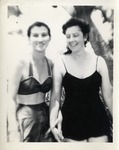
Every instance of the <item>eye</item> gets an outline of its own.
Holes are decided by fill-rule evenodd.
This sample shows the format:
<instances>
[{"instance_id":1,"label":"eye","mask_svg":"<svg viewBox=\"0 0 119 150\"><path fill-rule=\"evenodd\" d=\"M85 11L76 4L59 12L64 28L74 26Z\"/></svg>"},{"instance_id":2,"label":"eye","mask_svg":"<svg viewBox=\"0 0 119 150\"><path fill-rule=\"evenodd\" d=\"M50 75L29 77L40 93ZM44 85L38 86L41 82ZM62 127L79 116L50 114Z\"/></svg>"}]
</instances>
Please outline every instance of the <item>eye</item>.
<instances>
[{"instance_id":1,"label":"eye","mask_svg":"<svg viewBox=\"0 0 119 150\"><path fill-rule=\"evenodd\" d=\"M73 37L78 37L79 35L80 34L77 33L73 34Z\"/></svg>"},{"instance_id":2,"label":"eye","mask_svg":"<svg viewBox=\"0 0 119 150\"><path fill-rule=\"evenodd\" d=\"M48 36L48 33L42 33L41 36L44 37Z\"/></svg>"},{"instance_id":3,"label":"eye","mask_svg":"<svg viewBox=\"0 0 119 150\"><path fill-rule=\"evenodd\" d=\"M69 39L71 37L68 33L68 35L66 35L66 38Z\"/></svg>"},{"instance_id":4,"label":"eye","mask_svg":"<svg viewBox=\"0 0 119 150\"><path fill-rule=\"evenodd\" d=\"M32 34L34 35L32 36L37 38L39 35L37 34Z\"/></svg>"}]
</instances>

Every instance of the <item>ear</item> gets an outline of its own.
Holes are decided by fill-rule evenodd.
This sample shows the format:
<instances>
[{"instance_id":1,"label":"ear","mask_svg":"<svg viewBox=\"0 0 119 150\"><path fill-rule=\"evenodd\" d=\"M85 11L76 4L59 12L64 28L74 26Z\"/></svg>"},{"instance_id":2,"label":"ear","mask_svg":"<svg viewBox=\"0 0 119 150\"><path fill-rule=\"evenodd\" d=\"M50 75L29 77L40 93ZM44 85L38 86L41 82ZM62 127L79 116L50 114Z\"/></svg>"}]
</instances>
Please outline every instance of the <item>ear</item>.
<instances>
[{"instance_id":1,"label":"ear","mask_svg":"<svg viewBox=\"0 0 119 150\"><path fill-rule=\"evenodd\" d=\"M87 33L84 37L84 41L87 41L88 37Z\"/></svg>"}]
</instances>

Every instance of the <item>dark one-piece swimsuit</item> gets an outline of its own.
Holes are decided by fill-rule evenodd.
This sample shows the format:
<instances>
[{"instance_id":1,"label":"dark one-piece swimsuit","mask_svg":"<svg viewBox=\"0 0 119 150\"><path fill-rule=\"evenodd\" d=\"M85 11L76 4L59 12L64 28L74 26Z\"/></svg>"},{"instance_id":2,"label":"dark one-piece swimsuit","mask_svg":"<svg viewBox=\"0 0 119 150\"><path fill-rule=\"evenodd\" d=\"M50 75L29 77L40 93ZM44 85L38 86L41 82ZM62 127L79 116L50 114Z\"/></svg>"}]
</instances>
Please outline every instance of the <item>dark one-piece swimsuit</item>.
<instances>
[{"instance_id":1,"label":"dark one-piece swimsuit","mask_svg":"<svg viewBox=\"0 0 119 150\"><path fill-rule=\"evenodd\" d=\"M17 114L19 125L21 136L21 141L24 142L47 142L52 140L52 136L46 135L46 133L49 128L49 109L48 105L44 102L39 104L34 105L30 105L18 104L17 110ZM41 84L38 80L33 77L33 67L31 63L29 65L29 77L26 79L20 82L19 88L18 91L18 95L29 95L34 94L39 92L46 93L50 91L52 86L52 79L50 67L47 59L46 59L48 71L48 76L46 80Z\"/></svg>"},{"instance_id":2,"label":"dark one-piece swimsuit","mask_svg":"<svg viewBox=\"0 0 119 150\"><path fill-rule=\"evenodd\" d=\"M63 118L62 127L63 134L65 138L69 138L75 140L82 140L87 139L91 137L97 137L110 134L110 124L109 120L104 104L101 99L99 93L102 81L101 76L97 70L97 66L98 58L97 56L96 67L96 69L94 73L88 77L81 79L70 74L67 70L64 60L63 59L64 66L66 70L66 73L63 78L63 84L65 91L65 100L63 105L61 109L62 111Z\"/></svg>"}]
</instances>

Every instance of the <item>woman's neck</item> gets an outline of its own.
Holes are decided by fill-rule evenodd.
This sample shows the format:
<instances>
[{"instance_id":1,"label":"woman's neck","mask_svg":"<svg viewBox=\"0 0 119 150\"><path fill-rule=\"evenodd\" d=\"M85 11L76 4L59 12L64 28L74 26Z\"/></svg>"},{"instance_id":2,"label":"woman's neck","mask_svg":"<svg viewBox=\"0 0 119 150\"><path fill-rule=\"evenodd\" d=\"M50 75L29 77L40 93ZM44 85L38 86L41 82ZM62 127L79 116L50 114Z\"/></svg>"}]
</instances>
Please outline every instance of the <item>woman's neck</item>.
<instances>
[{"instance_id":1,"label":"woman's neck","mask_svg":"<svg viewBox=\"0 0 119 150\"><path fill-rule=\"evenodd\" d=\"M35 63L40 64L44 62L45 58L45 52L44 51L42 52L33 51L32 54L32 58Z\"/></svg>"},{"instance_id":2,"label":"woman's neck","mask_svg":"<svg viewBox=\"0 0 119 150\"><path fill-rule=\"evenodd\" d=\"M83 58L86 54L85 48L84 47L79 50L72 52L72 56L75 58Z\"/></svg>"}]
</instances>

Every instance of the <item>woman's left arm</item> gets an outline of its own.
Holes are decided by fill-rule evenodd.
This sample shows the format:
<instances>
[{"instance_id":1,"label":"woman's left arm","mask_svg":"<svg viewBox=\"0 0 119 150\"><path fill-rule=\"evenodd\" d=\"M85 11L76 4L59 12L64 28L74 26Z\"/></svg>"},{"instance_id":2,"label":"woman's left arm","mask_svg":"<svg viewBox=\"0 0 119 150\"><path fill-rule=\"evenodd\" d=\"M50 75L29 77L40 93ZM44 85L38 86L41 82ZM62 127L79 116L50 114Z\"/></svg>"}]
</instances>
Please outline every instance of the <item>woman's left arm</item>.
<instances>
[{"instance_id":1,"label":"woman's left arm","mask_svg":"<svg viewBox=\"0 0 119 150\"><path fill-rule=\"evenodd\" d=\"M103 98L112 116L113 113L112 106L112 86L110 82L108 69L107 66L106 62L105 61L102 57L99 57L98 62L98 70L102 77L102 81L101 88Z\"/></svg>"},{"instance_id":2,"label":"woman's left arm","mask_svg":"<svg viewBox=\"0 0 119 150\"><path fill-rule=\"evenodd\" d=\"M62 125L62 115L61 110L59 110L57 120L56 118L55 127L57 124L57 126L59 130L60 131L61 131ZM49 60L50 67L51 69L51 73L53 77L53 70L54 62L51 60ZM49 93L51 99L51 90Z\"/></svg>"}]
</instances>

